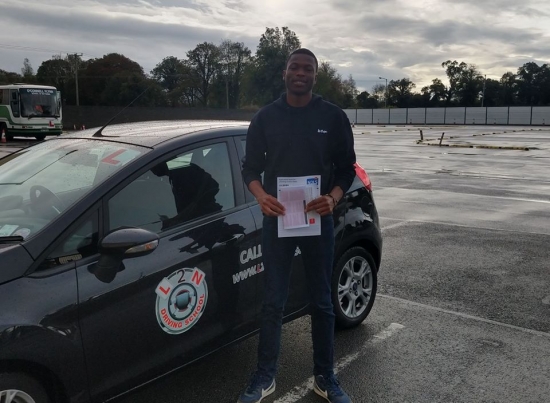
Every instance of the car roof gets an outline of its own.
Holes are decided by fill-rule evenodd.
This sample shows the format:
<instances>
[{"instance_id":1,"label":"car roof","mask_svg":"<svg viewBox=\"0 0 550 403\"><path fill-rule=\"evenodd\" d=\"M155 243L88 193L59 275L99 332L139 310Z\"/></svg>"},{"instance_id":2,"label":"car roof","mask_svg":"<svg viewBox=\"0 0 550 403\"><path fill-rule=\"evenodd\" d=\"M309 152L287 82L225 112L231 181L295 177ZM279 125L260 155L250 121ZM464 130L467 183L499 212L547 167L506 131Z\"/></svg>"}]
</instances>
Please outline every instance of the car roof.
<instances>
[{"instance_id":1,"label":"car roof","mask_svg":"<svg viewBox=\"0 0 550 403\"><path fill-rule=\"evenodd\" d=\"M242 121L212 121L183 120L179 121L154 121L131 123L108 125L102 132L103 137L92 137L99 129L98 127L74 132L60 137L64 139L93 139L108 140L141 146L152 147L177 137L186 136L214 129L235 128L248 128L249 122Z\"/></svg>"}]
</instances>

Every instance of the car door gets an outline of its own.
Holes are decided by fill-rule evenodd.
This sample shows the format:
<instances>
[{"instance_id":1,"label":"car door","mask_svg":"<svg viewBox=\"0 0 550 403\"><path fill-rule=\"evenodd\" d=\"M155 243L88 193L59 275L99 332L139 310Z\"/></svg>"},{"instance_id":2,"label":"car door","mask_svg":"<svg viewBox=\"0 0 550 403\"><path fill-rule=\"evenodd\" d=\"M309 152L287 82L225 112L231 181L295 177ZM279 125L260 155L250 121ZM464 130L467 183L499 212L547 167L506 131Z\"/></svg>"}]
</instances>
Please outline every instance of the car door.
<instances>
[{"instance_id":1,"label":"car door","mask_svg":"<svg viewBox=\"0 0 550 403\"><path fill-rule=\"evenodd\" d=\"M285 315L289 315L298 311L307 306L308 300L307 286L304 268L300 250L297 246L295 256L292 262L292 269L288 300L285 306ZM253 214L258 232L259 243L261 249L261 231L263 224L263 214L259 205L255 200L254 196L248 190L245 185L245 195L247 203L249 203L252 214ZM246 136L243 135L236 138L238 152L241 163L241 169L245 157L246 147ZM264 276L262 275L257 277L258 285L258 300L257 304L258 314L260 314L263 296L264 284Z\"/></svg>"},{"instance_id":2,"label":"car door","mask_svg":"<svg viewBox=\"0 0 550 403\"><path fill-rule=\"evenodd\" d=\"M234 186L239 167L233 142L230 138L211 141L187 147L141 170L106 197L103 205L105 233L121 227L138 227L160 234L159 246L152 254L132 259L125 259L113 282L103 283L93 275L95 261L82 264L77 268L80 306L80 321L92 395L101 400L184 364L254 330L256 291L254 282L234 282L235 275L245 269L241 263L241 252L257 245L256 230L252 214L245 204L242 189Z\"/></svg>"}]
</instances>

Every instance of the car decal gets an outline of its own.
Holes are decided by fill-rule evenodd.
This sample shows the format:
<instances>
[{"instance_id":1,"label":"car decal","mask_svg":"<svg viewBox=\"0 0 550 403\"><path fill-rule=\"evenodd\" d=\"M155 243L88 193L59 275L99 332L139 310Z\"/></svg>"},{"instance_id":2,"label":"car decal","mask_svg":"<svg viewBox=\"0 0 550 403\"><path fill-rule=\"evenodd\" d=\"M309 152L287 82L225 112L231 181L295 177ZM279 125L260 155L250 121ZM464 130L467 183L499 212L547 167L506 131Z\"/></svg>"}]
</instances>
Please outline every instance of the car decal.
<instances>
[{"instance_id":1,"label":"car decal","mask_svg":"<svg viewBox=\"0 0 550 403\"><path fill-rule=\"evenodd\" d=\"M261 261L251 265L236 273L232 274L232 280L234 285L240 282L250 278L265 271L264 265ZM241 268L251 261L259 260L262 256L262 251L261 244L249 248L241 250L240 255L240 268ZM295 257L301 254L299 247L296 247L295 253L294 255Z\"/></svg>"},{"instance_id":2,"label":"car decal","mask_svg":"<svg viewBox=\"0 0 550 403\"><path fill-rule=\"evenodd\" d=\"M160 326L166 333L174 335L180 334L189 330L198 322L202 315L206 306L208 298L208 289L204 272L197 268L185 268L177 271L162 280L158 285L156 289L157 298L156 301L156 314L157 320Z\"/></svg>"},{"instance_id":3,"label":"car decal","mask_svg":"<svg viewBox=\"0 0 550 403\"><path fill-rule=\"evenodd\" d=\"M101 161L102 163L110 165L118 166L122 166L126 164L132 160L136 157L142 153L138 151L126 149L120 149L104 157Z\"/></svg>"}]
</instances>

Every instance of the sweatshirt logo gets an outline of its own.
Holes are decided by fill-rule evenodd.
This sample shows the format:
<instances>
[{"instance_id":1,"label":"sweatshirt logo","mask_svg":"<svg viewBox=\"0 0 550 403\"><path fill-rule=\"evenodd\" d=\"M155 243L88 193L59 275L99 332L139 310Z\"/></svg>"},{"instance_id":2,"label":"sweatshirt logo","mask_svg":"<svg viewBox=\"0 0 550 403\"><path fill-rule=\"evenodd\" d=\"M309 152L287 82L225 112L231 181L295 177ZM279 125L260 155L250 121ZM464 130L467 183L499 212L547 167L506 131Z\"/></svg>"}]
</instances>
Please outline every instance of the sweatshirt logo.
<instances>
[{"instance_id":1,"label":"sweatshirt logo","mask_svg":"<svg viewBox=\"0 0 550 403\"><path fill-rule=\"evenodd\" d=\"M329 133L327 131L322 129L318 129L317 133L318 132L320 134L325 134Z\"/></svg>"}]
</instances>

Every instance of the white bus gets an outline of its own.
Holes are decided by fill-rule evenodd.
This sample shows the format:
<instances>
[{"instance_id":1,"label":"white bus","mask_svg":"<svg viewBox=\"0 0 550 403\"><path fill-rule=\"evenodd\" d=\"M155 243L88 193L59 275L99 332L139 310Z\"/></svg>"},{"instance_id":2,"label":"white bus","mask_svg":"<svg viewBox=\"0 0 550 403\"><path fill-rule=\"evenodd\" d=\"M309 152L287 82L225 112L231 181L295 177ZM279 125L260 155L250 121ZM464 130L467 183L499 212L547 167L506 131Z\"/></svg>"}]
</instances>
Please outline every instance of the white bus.
<instances>
[{"instance_id":1,"label":"white bus","mask_svg":"<svg viewBox=\"0 0 550 403\"><path fill-rule=\"evenodd\" d=\"M12 140L14 136L34 137L39 140L43 140L48 135L60 135L62 130L61 94L55 87L25 84L12 84L8 85L0 85L0 134L3 129L7 140Z\"/></svg>"}]
</instances>

